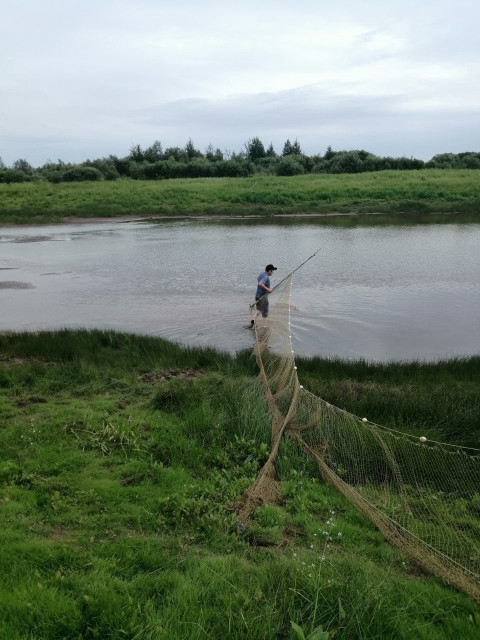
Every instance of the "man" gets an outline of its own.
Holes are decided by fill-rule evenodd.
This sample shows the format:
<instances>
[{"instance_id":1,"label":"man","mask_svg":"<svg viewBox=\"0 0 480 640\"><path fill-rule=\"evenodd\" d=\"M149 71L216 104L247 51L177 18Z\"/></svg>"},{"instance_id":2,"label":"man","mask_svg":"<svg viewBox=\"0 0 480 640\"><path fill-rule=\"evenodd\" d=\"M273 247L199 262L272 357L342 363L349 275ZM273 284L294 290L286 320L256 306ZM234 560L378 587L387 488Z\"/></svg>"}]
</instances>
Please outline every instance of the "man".
<instances>
[{"instance_id":1,"label":"man","mask_svg":"<svg viewBox=\"0 0 480 640\"><path fill-rule=\"evenodd\" d=\"M267 295L272 292L272 288L270 288L270 276L272 276L274 270L278 269L271 264L268 264L263 272L260 273L257 279L257 287L255 299L256 299L256 307L257 311L255 317L255 319L251 320L251 326L253 327L255 321L260 312L263 318L262 323L262 327L265 329L269 310L269 303Z\"/></svg>"}]
</instances>

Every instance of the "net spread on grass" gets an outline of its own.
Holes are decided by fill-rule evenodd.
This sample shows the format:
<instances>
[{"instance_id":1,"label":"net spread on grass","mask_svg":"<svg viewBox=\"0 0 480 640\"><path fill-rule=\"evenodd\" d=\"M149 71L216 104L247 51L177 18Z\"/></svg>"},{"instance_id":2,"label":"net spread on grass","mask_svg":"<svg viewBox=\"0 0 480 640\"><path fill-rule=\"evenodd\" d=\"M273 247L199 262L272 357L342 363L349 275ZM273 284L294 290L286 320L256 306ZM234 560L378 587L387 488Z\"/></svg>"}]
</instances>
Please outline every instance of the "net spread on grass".
<instances>
[{"instance_id":1,"label":"net spread on grass","mask_svg":"<svg viewBox=\"0 0 480 640\"><path fill-rule=\"evenodd\" d=\"M387 539L429 571L446 580L480 601L480 456L477 450L430 441L378 425L334 406L303 388L298 379L290 333L290 301L292 280L290 276L283 288L271 297L277 298L264 329L260 315L255 321L256 340L255 354L272 416L272 444L269 458L252 487L246 492L239 512L240 526L243 531L253 510L259 505L278 500L281 495L280 485L275 475L275 462L282 437L286 434L296 440L306 453L315 460L321 477L342 493L351 503L374 523ZM252 317L257 313L253 306Z\"/></svg>"}]
</instances>

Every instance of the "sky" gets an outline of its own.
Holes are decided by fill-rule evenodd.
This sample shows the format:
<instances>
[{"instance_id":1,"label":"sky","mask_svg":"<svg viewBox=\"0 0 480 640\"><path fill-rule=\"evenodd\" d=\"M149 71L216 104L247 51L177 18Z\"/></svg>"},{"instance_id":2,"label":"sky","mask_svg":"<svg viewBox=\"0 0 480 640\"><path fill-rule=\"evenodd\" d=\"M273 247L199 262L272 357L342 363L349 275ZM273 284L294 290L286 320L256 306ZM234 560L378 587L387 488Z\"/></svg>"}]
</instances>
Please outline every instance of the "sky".
<instances>
[{"instance_id":1,"label":"sky","mask_svg":"<svg viewBox=\"0 0 480 640\"><path fill-rule=\"evenodd\" d=\"M23 157L36 167L51 159L75 162L116 154L124 157L135 143L145 147L159 139L164 146L184 146L189 138L203 151L210 144L223 150L240 151L248 139L257 136L280 152L286 139L298 139L305 154L324 153L329 144L333 149L365 149L377 154L428 159L440 152L480 151L480 3L476 0L437 0L431 3L408 0L241 0L174 0L0 0L0 156L7 165Z\"/></svg>"}]
</instances>

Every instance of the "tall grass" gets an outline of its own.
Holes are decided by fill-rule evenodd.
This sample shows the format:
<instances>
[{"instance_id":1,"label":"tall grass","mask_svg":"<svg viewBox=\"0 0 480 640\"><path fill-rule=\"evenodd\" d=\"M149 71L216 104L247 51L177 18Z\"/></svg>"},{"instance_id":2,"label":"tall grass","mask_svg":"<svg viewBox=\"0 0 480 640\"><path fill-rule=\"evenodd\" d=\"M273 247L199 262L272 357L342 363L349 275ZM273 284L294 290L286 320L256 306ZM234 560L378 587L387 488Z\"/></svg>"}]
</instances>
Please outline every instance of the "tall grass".
<instances>
[{"instance_id":1,"label":"tall grass","mask_svg":"<svg viewBox=\"0 0 480 640\"><path fill-rule=\"evenodd\" d=\"M290 440L283 441L279 467L284 497L283 505L258 508L249 531L242 537L236 537L236 517L230 508L252 481L269 453L270 418L252 357L246 352L234 357L207 349L185 349L163 340L102 331L65 331L56 333L2 335L0 343L0 638L41 640L59 638L172 639L209 638L267 639L295 637L291 621L301 626L306 635L321 625L331 638L423 639L477 638L480 627L480 607L440 581L424 574L414 563L383 542L381 535L335 491L319 481L314 466ZM406 399L415 387L421 387L419 423L407 412L411 429L424 429L423 421L438 416L434 403L427 402L428 393L452 392L449 414L475 412L478 402L469 385L478 385L479 358L431 365L372 365L315 359L298 363L306 382L350 402L349 385L359 383L373 413L402 421L402 402L381 400L394 389Z\"/></svg>"},{"instance_id":2,"label":"tall grass","mask_svg":"<svg viewBox=\"0 0 480 640\"><path fill-rule=\"evenodd\" d=\"M302 383L313 392L334 404L362 417L367 416L371 421L431 439L480 448L480 395L478 391L480 384L480 356L467 358L456 358L435 363L414 362L408 363L373 364L361 361L349 363L334 359L328 360L317 358L300 360L298 364Z\"/></svg>"},{"instance_id":3,"label":"tall grass","mask_svg":"<svg viewBox=\"0 0 480 640\"><path fill-rule=\"evenodd\" d=\"M328 175L321 174L289 177L255 176L248 178L217 178L181 179L173 181L136 181L125 179L109 182L52 184L48 183L0 184L0 224L55 222L69 216L76 217L138 215L250 215L345 212L352 213L428 214L436 212L445 213L478 213L480 209L480 184L476 170L437 170L415 171L386 171L362 174Z\"/></svg>"}]
</instances>

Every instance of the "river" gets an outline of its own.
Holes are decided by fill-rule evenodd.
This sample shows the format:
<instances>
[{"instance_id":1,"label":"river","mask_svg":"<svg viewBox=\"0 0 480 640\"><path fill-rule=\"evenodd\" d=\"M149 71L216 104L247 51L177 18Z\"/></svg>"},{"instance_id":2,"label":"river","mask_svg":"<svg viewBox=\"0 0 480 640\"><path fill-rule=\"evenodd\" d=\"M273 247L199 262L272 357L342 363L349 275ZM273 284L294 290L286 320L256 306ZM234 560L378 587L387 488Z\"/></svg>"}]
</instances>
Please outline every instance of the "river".
<instances>
[{"instance_id":1,"label":"river","mask_svg":"<svg viewBox=\"0 0 480 640\"><path fill-rule=\"evenodd\" d=\"M152 222L110 222L32 227L0 228L0 330L35 330L68 327L106 328L160 336L191 345L207 345L230 351L252 347L253 334L243 327L249 322L248 303L252 301L258 273L270 262L279 268L272 279L273 285L318 248L318 255L295 275L292 293L292 333L295 353L377 361L422 359L429 360L480 353L480 224L329 225L312 220L256 221L248 220L227 222L192 220Z\"/></svg>"}]
</instances>

